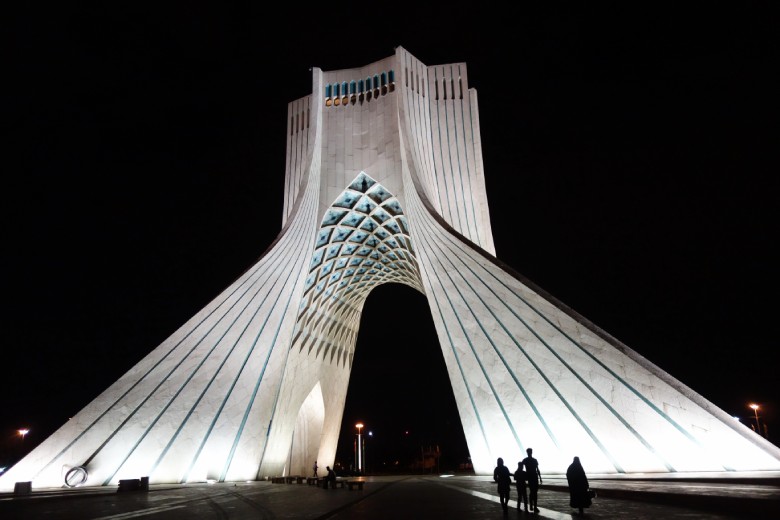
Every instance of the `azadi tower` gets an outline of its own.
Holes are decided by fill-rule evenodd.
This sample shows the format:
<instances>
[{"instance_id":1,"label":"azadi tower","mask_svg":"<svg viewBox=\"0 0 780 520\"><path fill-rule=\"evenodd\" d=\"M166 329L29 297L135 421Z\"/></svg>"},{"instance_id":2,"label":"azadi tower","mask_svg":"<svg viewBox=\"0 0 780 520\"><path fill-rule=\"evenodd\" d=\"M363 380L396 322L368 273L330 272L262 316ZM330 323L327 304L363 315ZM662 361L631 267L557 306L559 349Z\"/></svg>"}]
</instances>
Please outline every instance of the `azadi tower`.
<instances>
[{"instance_id":1,"label":"azadi tower","mask_svg":"<svg viewBox=\"0 0 780 520\"><path fill-rule=\"evenodd\" d=\"M476 473L491 474L497 456L519 461L531 446L549 473L563 472L576 454L587 462L588 472L614 474L780 470L780 450L688 387L513 271L495 257L483 168L476 90L469 88L465 63L427 66L399 46L391 56L363 67L332 71L312 70L312 94L289 103L282 231L257 262L146 357L0 478L0 490L13 489L15 482L32 482L33 488L85 485L116 485L120 479L148 477L151 483L254 480L270 476L307 474L312 461L333 464L363 306L372 289L384 283L404 283L427 296Z\"/></svg>"}]
</instances>

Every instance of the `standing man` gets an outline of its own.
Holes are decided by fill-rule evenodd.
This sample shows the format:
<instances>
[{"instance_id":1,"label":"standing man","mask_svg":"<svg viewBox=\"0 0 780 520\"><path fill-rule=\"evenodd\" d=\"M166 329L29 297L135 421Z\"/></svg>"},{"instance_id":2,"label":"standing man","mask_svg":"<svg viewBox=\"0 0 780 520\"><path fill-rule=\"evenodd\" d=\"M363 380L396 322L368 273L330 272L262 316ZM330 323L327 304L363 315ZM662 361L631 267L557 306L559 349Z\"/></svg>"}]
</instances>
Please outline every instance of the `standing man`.
<instances>
[{"instance_id":1,"label":"standing man","mask_svg":"<svg viewBox=\"0 0 780 520\"><path fill-rule=\"evenodd\" d=\"M508 509L508 505L511 482L511 475L509 469L504 464L503 459L499 457L497 460L497 465L494 471L493 478L497 484L501 507L506 511Z\"/></svg>"},{"instance_id":2,"label":"standing man","mask_svg":"<svg viewBox=\"0 0 780 520\"><path fill-rule=\"evenodd\" d=\"M313 476L314 478L318 477L318 465L316 460L313 465Z\"/></svg>"},{"instance_id":3,"label":"standing man","mask_svg":"<svg viewBox=\"0 0 780 520\"><path fill-rule=\"evenodd\" d=\"M537 459L532 457L533 451L531 447L526 450L528 456L521 462L526 471L526 477L528 482L529 496L529 500L533 513L539 513L539 510L537 506L537 498L539 486L542 482L542 480Z\"/></svg>"}]
</instances>

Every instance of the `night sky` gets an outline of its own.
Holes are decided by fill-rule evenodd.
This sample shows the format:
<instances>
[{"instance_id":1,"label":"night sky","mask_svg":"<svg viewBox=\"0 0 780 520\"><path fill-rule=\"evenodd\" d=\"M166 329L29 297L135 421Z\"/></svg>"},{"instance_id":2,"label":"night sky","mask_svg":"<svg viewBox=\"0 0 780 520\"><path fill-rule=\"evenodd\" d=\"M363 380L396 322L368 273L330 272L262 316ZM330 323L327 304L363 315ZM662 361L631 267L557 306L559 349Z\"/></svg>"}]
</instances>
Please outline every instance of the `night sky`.
<instances>
[{"instance_id":1,"label":"night sky","mask_svg":"<svg viewBox=\"0 0 780 520\"><path fill-rule=\"evenodd\" d=\"M485 4L450 2L433 8L389 3L366 10L354 3L269 12L263 3L251 8L182 5L40 9L8 17L3 118L9 134L4 140L2 294L4 299L1 371L5 394L0 422L0 459L12 459L41 442L190 318L259 258L281 229L287 103L311 93L311 66L329 70L358 67L391 55L399 44L427 65L467 62L470 86L477 89L487 191L498 258L729 413L750 420L749 402L759 402L773 442L779 440L777 371L778 218L778 21L765 2L663 4L556 7L542 11L485 9ZM373 433L369 464L402 456L401 450L437 444L451 461L463 461L468 454L425 297L406 286L376 288L366 303L348 397L340 453L349 458L354 423L361 419ZM22 444L14 432L23 426L32 430Z\"/></svg>"}]
</instances>

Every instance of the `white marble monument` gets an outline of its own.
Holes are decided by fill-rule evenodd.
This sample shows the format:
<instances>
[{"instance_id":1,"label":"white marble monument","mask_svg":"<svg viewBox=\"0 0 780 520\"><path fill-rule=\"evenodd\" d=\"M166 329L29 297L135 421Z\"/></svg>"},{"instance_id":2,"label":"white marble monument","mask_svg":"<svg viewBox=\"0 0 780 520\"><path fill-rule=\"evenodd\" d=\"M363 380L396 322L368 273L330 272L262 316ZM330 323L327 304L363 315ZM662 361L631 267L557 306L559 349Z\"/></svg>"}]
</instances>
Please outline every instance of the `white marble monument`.
<instances>
[{"instance_id":1,"label":"white marble monument","mask_svg":"<svg viewBox=\"0 0 780 520\"><path fill-rule=\"evenodd\" d=\"M33 488L117 484L120 479L148 477L151 483L254 480L268 476L309 474L312 461L333 465L363 305L372 288L385 283L404 283L427 296L476 473L491 474L497 457L521 461L528 446L543 459L544 472L564 472L575 454L587 461L588 472L620 474L780 470L780 450L695 392L498 261L495 256L484 177L476 90L469 88L466 63L426 66L400 46L392 56L359 68L332 71L313 70L313 94L289 103L283 229L261 259L145 358L0 478L0 491L13 490L15 482L32 482Z\"/></svg>"}]
</instances>

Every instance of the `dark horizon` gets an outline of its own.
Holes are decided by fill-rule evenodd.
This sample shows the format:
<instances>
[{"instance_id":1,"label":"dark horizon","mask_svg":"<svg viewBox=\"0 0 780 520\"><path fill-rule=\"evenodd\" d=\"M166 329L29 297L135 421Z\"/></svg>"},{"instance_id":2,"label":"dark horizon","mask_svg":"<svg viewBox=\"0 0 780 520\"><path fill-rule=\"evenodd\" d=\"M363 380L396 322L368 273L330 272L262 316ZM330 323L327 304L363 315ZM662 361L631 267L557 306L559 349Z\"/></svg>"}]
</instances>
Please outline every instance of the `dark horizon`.
<instances>
[{"instance_id":1,"label":"dark horizon","mask_svg":"<svg viewBox=\"0 0 780 520\"><path fill-rule=\"evenodd\" d=\"M164 340L259 258L281 229L287 103L311 93L311 66L329 70L357 67L390 56L399 44L428 65L466 62L471 87L477 89L485 173L497 258L746 425L753 420L748 403L757 401L774 444L778 395L774 361L777 278L777 40L761 1L726 10L706 4L665 12L659 7L585 8L544 12L520 8L500 18L423 6L421 14L453 30L433 37L407 20L365 18L372 36L346 48L321 19L294 23L296 37L273 37L263 9L200 8L154 12L114 6L30 13L13 20L14 62L8 120L13 133L7 143L4 277L6 346L3 350L3 381L10 394L0 425L0 458L12 458L44 440ZM425 297L405 287L381 287L370 294L364 311L339 445L353 433L357 419L373 430L375 444L413 432L413 442L437 443L459 453L458 419ZM23 426L31 432L22 442L14 432Z\"/></svg>"}]
</instances>

